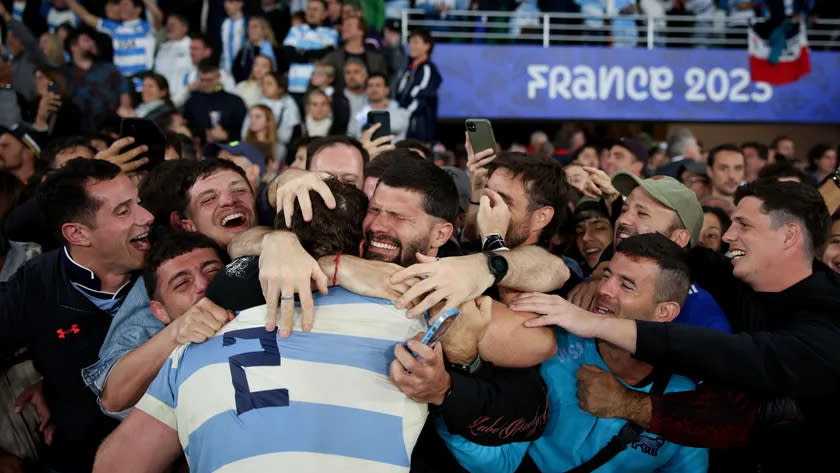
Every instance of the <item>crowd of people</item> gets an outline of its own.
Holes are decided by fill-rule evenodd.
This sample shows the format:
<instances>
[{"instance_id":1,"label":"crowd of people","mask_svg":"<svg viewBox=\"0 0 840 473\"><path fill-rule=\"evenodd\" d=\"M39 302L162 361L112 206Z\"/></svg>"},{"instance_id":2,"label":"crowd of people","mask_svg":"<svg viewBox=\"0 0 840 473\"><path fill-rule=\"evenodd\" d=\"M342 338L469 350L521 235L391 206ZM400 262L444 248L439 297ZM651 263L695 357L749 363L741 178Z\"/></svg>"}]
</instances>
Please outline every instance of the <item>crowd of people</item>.
<instances>
[{"instance_id":1,"label":"crowd of people","mask_svg":"<svg viewBox=\"0 0 840 473\"><path fill-rule=\"evenodd\" d=\"M831 464L840 367L840 179L836 143L817 144L804 155L790 136L703 148L689 128L675 129L661 145L638 137L593 136L590 129L566 128L557 144L536 130L527 145L474 147L468 130L460 153L435 142L438 73L430 60L435 43L424 29L410 32L406 53L395 30L371 28L376 2L296 1L281 8L263 1L261 16L233 0L203 21L219 29L197 33L188 15L150 1L107 2L103 18L73 0L54 0L42 20L55 29L36 40L37 26L21 8L0 7L9 55L0 72L0 472L297 471L529 472L650 471L809 471ZM165 132L165 159L152 160L151 150L119 132L121 117L148 118ZM391 134L379 137L366 121L368 111L389 111ZM439 340L424 343L424 335L445 317L454 317Z\"/></svg>"}]
</instances>

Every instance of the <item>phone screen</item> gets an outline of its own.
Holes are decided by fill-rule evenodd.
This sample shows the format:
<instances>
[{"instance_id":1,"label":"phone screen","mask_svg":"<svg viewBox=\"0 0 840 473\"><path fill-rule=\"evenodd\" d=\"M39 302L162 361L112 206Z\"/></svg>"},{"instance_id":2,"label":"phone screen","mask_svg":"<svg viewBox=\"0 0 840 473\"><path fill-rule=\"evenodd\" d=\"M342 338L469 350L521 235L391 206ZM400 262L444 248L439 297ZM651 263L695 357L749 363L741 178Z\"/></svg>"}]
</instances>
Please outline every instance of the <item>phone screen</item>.
<instances>
[{"instance_id":1,"label":"phone screen","mask_svg":"<svg viewBox=\"0 0 840 473\"><path fill-rule=\"evenodd\" d=\"M148 162L137 170L140 171L149 171L164 160L166 145L166 140L165 136L158 126L152 120L137 118L124 118L121 122L120 137L133 137L135 140L134 145L123 149L123 153L137 146L144 145L148 146L148 151L135 158L148 157Z\"/></svg>"},{"instance_id":2,"label":"phone screen","mask_svg":"<svg viewBox=\"0 0 840 473\"><path fill-rule=\"evenodd\" d=\"M438 318L427 330L421 342L427 345L431 346L443 337L448 329L461 313L456 309L451 309L441 314Z\"/></svg>"},{"instance_id":3,"label":"phone screen","mask_svg":"<svg viewBox=\"0 0 840 473\"><path fill-rule=\"evenodd\" d=\"M380 128L373 133L371 140L375 140L381 137L391 135L390 122L390 115L388 111L370 111L367 115L367 128L377 123L381 124Z\"/></svg>"}]
</instances>

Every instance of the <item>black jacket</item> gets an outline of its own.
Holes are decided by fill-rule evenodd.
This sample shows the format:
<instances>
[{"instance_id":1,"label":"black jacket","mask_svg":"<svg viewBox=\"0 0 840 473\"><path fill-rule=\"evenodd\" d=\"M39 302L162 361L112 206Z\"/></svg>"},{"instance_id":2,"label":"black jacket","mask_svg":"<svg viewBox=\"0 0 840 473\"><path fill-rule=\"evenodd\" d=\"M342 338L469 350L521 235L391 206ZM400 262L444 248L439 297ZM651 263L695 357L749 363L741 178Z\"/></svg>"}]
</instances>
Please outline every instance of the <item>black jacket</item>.
<instances>
[{"instance_id":1,"label":"black jacket","mask_svg":"<svg viewBox=\"0 0 840 473\"><path fill-rule=\"evenodd\" d=\"M804 416L804 432L792 429L781 436L768 437L766 432L755 432L767 443L757 446L759 462L771 469L782 466L784 458L795 459L797 469L809 472L808 462L818 463L833 454L832 441L836 435L834 431L840 423L840 407L836 404L840 393L840 276L820 262L814 262L813 274L784 291L773 293L759 293L733 276L731 263L719 254L702 248L690 251L693 274L697 283L708 290L728 315L735 333L730 335L721 332L676 324L637 322L637 358L653 364L670 366L678 373L741 390L762 398L790 397L797 401Z\"/></svg>"},{"instance_id":2,"label":"black jacket","mask_svg":"<svg viewBox=\"0 0 840 473\"><path fill-rule=\"evenodd\" d=\"M47 448L45 454L46 462L54 469L63 473L91 471L96 450L101 442L117 425L116 421L104 415L98 406L95 395L83 382L81 370L97 361L100 348L109 329L112 317L98 308L87 298L71 286L62 258L63 249L57 249L27 262L8 282L0 283L0 358L7 359L21 348L28 347L36 368L44 377L43 383L44 393L56 428L52 446Z\"/></svg>"},{"instance_id":3,"label":"black jacket","mask_svg":"<svg viewBox=\"0 0 840 473\"><path fill-rule=\"evenodd\" d=\"M212 128L212 124L210 116L211 111L217 111L221 114L220 125L228 134L228 141L235 141L240 139L242 124L247 113L247 109L242 99L223 90L219 90L210 94L199 91L193 92L183 107L183 115L189 124L194 136L204 139L206 131Z\"/></svg>"},{"instance_id":4,"label":"black jacket","mask_svg":"<svg viewBox=\"0 0 840 473\"><path fill-rule=\"evenodd\" d=\"M407 138L413 138L428 143L434 142L437 119L438 98L437 91L442 81L441 77L435 65L430 60L416 65L410 64L402 76L397 87L396 98L400 106L412 112L407 133Z\"/></svg>"}]
</instances>

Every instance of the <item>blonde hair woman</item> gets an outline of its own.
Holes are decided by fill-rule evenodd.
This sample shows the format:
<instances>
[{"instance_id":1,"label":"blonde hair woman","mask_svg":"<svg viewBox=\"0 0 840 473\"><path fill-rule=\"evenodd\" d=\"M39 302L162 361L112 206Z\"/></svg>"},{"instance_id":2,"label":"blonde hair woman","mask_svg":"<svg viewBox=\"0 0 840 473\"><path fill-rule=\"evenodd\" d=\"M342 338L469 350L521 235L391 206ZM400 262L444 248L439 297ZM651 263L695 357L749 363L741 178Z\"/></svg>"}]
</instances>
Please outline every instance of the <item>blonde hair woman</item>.
<instances>
[{"instance_id":1,"label":"blonde hair woman","mask_svg":"<svg viewBox=\"0 0 840 473\"><path fill-rule=\"evenodd\" d=\"M268 74L274 71L274 66L271 60L268 56L258 55L254 60L253 66L251 72L250 77L246 80L239 82L236 87L236 94L242 98L248 108L250 108L257 104L262 97L262 79Z\"/></svg>"},{"instance_id":2,"label":"blonde hair woman","mask_svg":"<svg viewBox=\"0 0 840 473\"><path fill-rule=\"evenodd\" d=\"M60 67L66 63L65 53L62 41L56 34L50 33L43 33L39 39L39 46L46 58L49 65Z\"/></svg>"},{"instance_id":3,"label":"blonde hair woman","mask_svg":"<svg viewBox=\"0 0 840 473\"><path fill-rule=\"evenodd\" d=\"M287 146L291 140L294 129L301 121L300 112L295 101L287 92L287 79L285 75L271 72L262 77L262 98L259 99L258 104L266 106L271 112L276 123L277 151L277 161L285 160ZM243 122L242 134L246 135L250 127L250 116Z\"/></svg>"},{"instance_id":4,"label":"blonde hair woman","mask_svg":"<svg viewBox=\"0 0 840 473\"><path fill-rule=\"evenodd\" d=\"M267 105L259 104L250 108L248 116L248 127L244 137L244 141L253 144L263 151L266 162L266 176L277 173L278 156L280 147L285 148L285 145L279 144L277 138L276 123L273 112Z\"/></svg>"},{"instance_id":5,"label":"blonde hair woman","mask_svg":"<svg viewBox=\"0 0 840 473\"><path fill-rule=\"evenodd\" d=\"M251 75L255 59L259 55L266 56L273 64L273 71L287 71L289 64L278 45L268 20L260 16L252 16L248 22L248 40L238 53L234 61L232 72L237 82L245 80Z\"/></svg>"}]
</instances>

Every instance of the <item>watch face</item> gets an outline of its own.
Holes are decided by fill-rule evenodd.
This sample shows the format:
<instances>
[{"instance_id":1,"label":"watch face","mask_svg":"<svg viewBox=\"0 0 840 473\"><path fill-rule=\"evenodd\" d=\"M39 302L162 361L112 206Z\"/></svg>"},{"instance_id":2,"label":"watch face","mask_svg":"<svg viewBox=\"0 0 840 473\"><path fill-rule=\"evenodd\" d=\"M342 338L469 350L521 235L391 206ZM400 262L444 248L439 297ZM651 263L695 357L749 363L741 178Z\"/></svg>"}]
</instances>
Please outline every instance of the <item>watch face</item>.
<instances>
[{"instance_id":1,"label":"watch face","mask_svg":"<svg viewBox=\"0 0 840 473\"><path fill-rule=\"evenodd\" d=\"M501 276L505 275L508 269L508 264L505 258L501 256L497 255L492 258L491 262L492 268L494 275L498 275Z\"/></svg>"}]
</instances>

